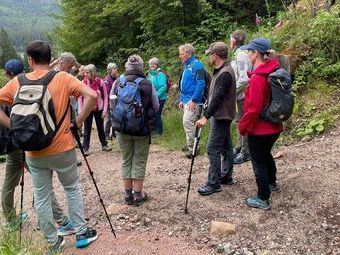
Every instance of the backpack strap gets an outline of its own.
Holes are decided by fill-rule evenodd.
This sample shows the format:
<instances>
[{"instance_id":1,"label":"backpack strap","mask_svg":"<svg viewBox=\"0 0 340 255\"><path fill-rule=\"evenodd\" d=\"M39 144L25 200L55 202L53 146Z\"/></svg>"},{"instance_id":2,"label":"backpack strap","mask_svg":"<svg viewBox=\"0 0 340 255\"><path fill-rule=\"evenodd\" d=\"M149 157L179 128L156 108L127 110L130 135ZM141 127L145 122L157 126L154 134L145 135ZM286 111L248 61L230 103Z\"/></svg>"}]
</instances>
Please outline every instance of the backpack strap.
<instances>
[{"instance_id":1,"label":"backpack strap","mask_svg":"<svg viewBox=\"0 0 340 255\"><path fill-rule=\"evenodd\" d=\"M140 84L144 79L145 81L145 78L139 77L135 79L134 81L137 85L141 85Z\"/></svg>"},{"instance_id":2,"label":"backpack strap","mask_svg":"<svg viewBox=\"0 0 340 255\"><path fill-rule=\"evenodd\" d=\"M66 109L61 119L57 125L55 130L55 134L57 133L63 122L66 116L69 109L71 108L70 104L70 100L69 98Z\"/></svg>"},{"instance_id":3,"label":"backpack strap","mask_svg":"<svg viewBox=\"0 0 340 255\"><path fill-rule=\"evenodd\" d=\"M26 85L42 85L47 86L58 72L59 71L51 70L45 75L41 78L37 80L31 80L27 79L24 73L22 73L17 76L20 87L21 86L25 84Z\"/></svg>"}]
</instances>

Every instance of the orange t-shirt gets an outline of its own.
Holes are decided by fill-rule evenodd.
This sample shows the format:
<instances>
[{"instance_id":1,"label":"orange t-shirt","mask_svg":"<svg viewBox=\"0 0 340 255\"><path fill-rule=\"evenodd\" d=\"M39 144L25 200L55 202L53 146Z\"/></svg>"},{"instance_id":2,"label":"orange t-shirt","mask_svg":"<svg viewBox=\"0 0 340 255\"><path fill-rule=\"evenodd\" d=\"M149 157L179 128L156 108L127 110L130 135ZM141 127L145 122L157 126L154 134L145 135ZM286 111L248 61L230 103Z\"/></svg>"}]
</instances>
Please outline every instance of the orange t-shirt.
<instances>
[{"instance_id":1,"label":"orange t-shirt","mask_svg":"<svg viewBox=\"0 0 340 255\"><path fill-rule=\"evenodd\" d=\"M52 99L54 105L57 123L58 124L69 105L68 103L70 96L78 97L80 94L80 90L83 85L78 79L65 72L58 72L48 86ZM71 130L70 129L70 111L68 111L67 115L50 145L40 151L34 151L26 152L26 155L30 157L42 157L54 155L73 149L75 146ZM14 78L6 84L0 91L0 103L12 105L15 97L18 91L19 84L17 78ZM26 74L26 78L30 80L38 80L47 74L48 70L39 70Z\"/></svg>"}]
</instances>

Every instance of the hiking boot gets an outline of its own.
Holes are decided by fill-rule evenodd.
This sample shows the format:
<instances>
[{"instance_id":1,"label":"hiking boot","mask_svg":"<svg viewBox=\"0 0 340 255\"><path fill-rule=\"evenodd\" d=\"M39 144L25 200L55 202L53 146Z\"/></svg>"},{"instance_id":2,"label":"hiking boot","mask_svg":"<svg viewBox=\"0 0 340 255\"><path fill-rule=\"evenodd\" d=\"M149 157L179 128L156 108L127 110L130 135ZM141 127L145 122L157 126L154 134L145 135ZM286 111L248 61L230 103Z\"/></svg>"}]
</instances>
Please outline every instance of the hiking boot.
<instances>
[{"instance_id":1,"label":"hiking boot","mask_svg":"<svg viewBox=\"0 0 340 255\"><path fill-rule=\"evenodd\" d=\"M60 226L57 232L58 236L64 236L71 235L76 233L74 226L71 222L68 222L68 223L62 226Z\"/></svg>"},{"instance_id":2,"label":"hiking boot","mask_svg":"<svg viewBox=\"0 0 340 255\"><path fill-rule=\"evenodd\" d=\"M232 177L230 177L224 176L226 177L222 177L221 180L221 185L233 185L235 182Z\"/></svg>"},{"instance_id":3,"label":"hiking boot","mask_svg":"<svg viewBox=\"0 0 340 255\"><path fill-rule=\"evenodd\" d=\"M20 221L22 225L28 220L28 213L26 212L21 212L23 213L18 213L20 214L8 224L7 227L9 232L13 232L17 231L20 227Z\"/></svg>"},{"instance_id":4,"label":"hiking boot","mask_svg":"<svg viewBox=\"0 0 340 255\"><path fill-rule=\"evenodd\" d=\"M96 230L88 228L84 234L77 234L76 236L76 240L75 244L76 248L82 248L88 246L91 242L95 241L98 237Z\"/></svg>"},{"instance_id":5,"label":"hiking boot","mask_svg":"<svg viewBox=\"0 0 340 255\"><path fill-rule=\"evenodd\" d=\"M276 182L269 184L269 188L271 192L274 192L279 190L279 188Z\"/></svg>"},{"instance_id":6,"label":"hiking boot","mask_svg":"<svg viewBox=\"0 0 340 255\"><path fill-rule=\"evenodd\" d=\"M129 196L125 195L124 198L124 200L125 204L129 205L133 205L134 204L134 200L133 196Z\"/></svg>"},{"instance_id":7,"label":"hiking boot","mask_svg":"<svg viewBox=\"0 0 340 255\"><path fill-rule=\"evenodd\" d=\"M84 150L84 154L85 156L89 156L90 154L89 150Z\"/></svg>"},{"instance_id":8,"label":"hiking boot","mask_svg":"<svg viewBox=\"0 0 340 255\"><path fill-rule=\"evenodd\" d=\"M135 197L134 196L133 205L137 207L141 205L148 200L148 197L146 193L144 192L143 191L141 197Z\"/></svg>"},{"instance_id":9,"label":"hiking boot","mask_svg":"<svg viewBox=\"0 0 340 255\"><path fill-rule=\"evenodd\" d=\"M216 188L211 186L207 184L206 184L202 186L198 189L198 193L203 196L211 195L212 194L217 192L221 192L221 188L220 187Z\"/></svg>"},{"instance_id":10,"label":"hiking boot","mask_svg":"<svg viewBox=\"0 0 340 255\"><path fill-rule=\"evenodd\" d=\"M180 149L184 152L190 151L189 150L189 149L187 145L185 145Z\"/></svg>"},{"instance_id":11,"label":"hiking boot","mask_svg":"<svg viewBox=\"0 0 340 255\"><path fill-rule=\"evenodd\" d=\"M235 158L237 154L239 154L241 152L241 148L235 148L233 151L233 157Z\"/></svg>"},{"instance_id":12,"label":"hiking boot","mask_svg":"<svg viewBox=\"0 0 340 255\"><path fill-rule=\"evenodd\" d=\"M262 209L265 210L269 210L271 207L268 200L262 200L256 196L252 197L250 197L246 199L246 204L251 207L256 208Z\"/></svg>"},{"instance_id":13,"label":"hiking boot","mask_svg":"<svg viewBox=\"0 0 340 255\"><path fill-rule=\"evenodd\" d=\"M243 153L241 152L239 153L234 157L233 162L235 164L241 164L245 162L250 160L250 155L247 153Z\"/></svg>"},{"instance_id":14,"label":"hiking boot","mask_svg":"<svg viewBox=\"0 0 340 255\"><path fill-rule=\"evenodd\" d=\"M102 151L108 152L112 150L112 148L106 145L102 147Z\"/></svg>"},{"instance_id":15,"label":"hiking boot","mask_svg":"<svg viewBox=\"0 0 340 255\"><path fill-rule=\"evenodd\" d=\"M64 238L61 236L59 236L58 239L57 243L49 247L48 252L47 250L47 255L55 255L59 254L59 253L62 249L63 245L64 247L65 242Z\"/></svg>"}]
</instances>

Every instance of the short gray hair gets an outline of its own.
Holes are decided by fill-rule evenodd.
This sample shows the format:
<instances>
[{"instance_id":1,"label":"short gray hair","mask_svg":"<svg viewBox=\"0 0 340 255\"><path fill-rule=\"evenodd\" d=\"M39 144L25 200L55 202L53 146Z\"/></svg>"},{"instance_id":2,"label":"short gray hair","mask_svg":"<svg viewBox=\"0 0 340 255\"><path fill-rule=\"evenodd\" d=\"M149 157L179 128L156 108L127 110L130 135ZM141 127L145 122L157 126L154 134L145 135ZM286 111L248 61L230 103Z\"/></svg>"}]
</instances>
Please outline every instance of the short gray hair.
<instances>
[{"instance_id":1,"label":"short gray hair","mask_svg":"<svg viewBox=\"0 0 340 255\"><path fill-rule=\"evenodd\" d=\"M91 73L92 76L96 76L97 74L97 69L95 65L93 64L88 64L90 65L86 65L84 69L86 73L87 72Z\"/></svg>"},{"instance_id":2,"label":"short gray hair","mask_svg":"<svg viewBox=\"0 0 340 255\"><path fill-rule=\"evenodd\" d=\"M109 71L113 69L117 69L117 65L114 63L109 63L107 66L107 70Z\"/></svg>"},{"instance_id":3,"label":"short gray hair","mask_svg":"<svg viewBox=\"0 0 340 255\"><path fill-rule=\"evenodd\" d=\"M179 49L183 49L187 52L186 53L193 55L191 54L194 54L195 49L193 45L188 43L186 43L184 44L179 46L178 49L181 50Z\"/></svg>"},{"instance_id":4,"label":"short gray hair","mask_svg":"<svg viewBox=\"0 0 340 255\"><path fill-rule=\"evenodd\" d=\"M156 64L158 66L160 61L159 60L157 57L152 57L149 61L149 65L152 64Z\"/></svg>"},{"instance_id":5,"label":"short gray hair","mask_svg":"<svg viewBox=\"0 0 340 255\"><path fill-rule=\"evenodd\" d=\"M75 57L72 53L68 52L65 52L61 54L59 58L59 62L62 63L74 63L76 62L76 58Z\"/></svg>"}]
</instances>

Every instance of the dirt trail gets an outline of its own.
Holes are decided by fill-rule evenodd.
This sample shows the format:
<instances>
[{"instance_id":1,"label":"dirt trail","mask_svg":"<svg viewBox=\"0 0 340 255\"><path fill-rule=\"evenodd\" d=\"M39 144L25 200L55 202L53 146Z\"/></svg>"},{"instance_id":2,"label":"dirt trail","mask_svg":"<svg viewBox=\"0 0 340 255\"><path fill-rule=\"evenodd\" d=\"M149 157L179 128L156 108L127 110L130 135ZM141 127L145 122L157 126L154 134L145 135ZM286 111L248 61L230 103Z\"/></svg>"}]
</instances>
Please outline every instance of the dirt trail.
<instances>
[{"instance_id":1,"label":"dirt trail","mask_svg":"<svg viewBox=\"0 0 340 255\"><path fill-rule=\"evenodd\" d=\"M272 210L266 211L248 208L244 203L245 198L256 193L256 186L250 162L235 167L236 185L223 187L222 192L206 197L201 197L197 192L198 187L206 180L208 164L207 156L198 156L195 165L189 203L189 214L185 215L183 211L186 191L186 182L190 161L184 158L182 152L170 152L152 145L145 182L145 190L150 195L150 200L140 207L121 207L123 192L120 176L121 157L117 149L108 153L102 153L98 144L96 136L92 138L91 154L88 158L93 169L104 201L107 205L114 204L121 209L120 213L111 217L113 223L116 228L116 240L111 234L92 182L84 164L79 168L86 213L90 224L97 229L100 234L99 239L83 251L73 248L74 237L68 237L66 248L63 254L147 255L152 254L166 255L215 254L223 248L226 254L263 254L268 251L272 254L292 255L301 254L340 254L340 128L338 127L328 134L305 143L275 148L284 154L277 162L279 191L272 195ZM226 221L237 225L236 233L228 236L211 236L210 231L210 224L212 220ZM25 205L31 216L26 228L35 225L34 213L31 207L32 190L30 177L26 175ZM54 177L56 192L63 207L67 209L64 195L60 186ZM0 171L4 169L4 164L0 164ZM117 146L114 140L112 145Z\"/></svg>"}]
</instances>

